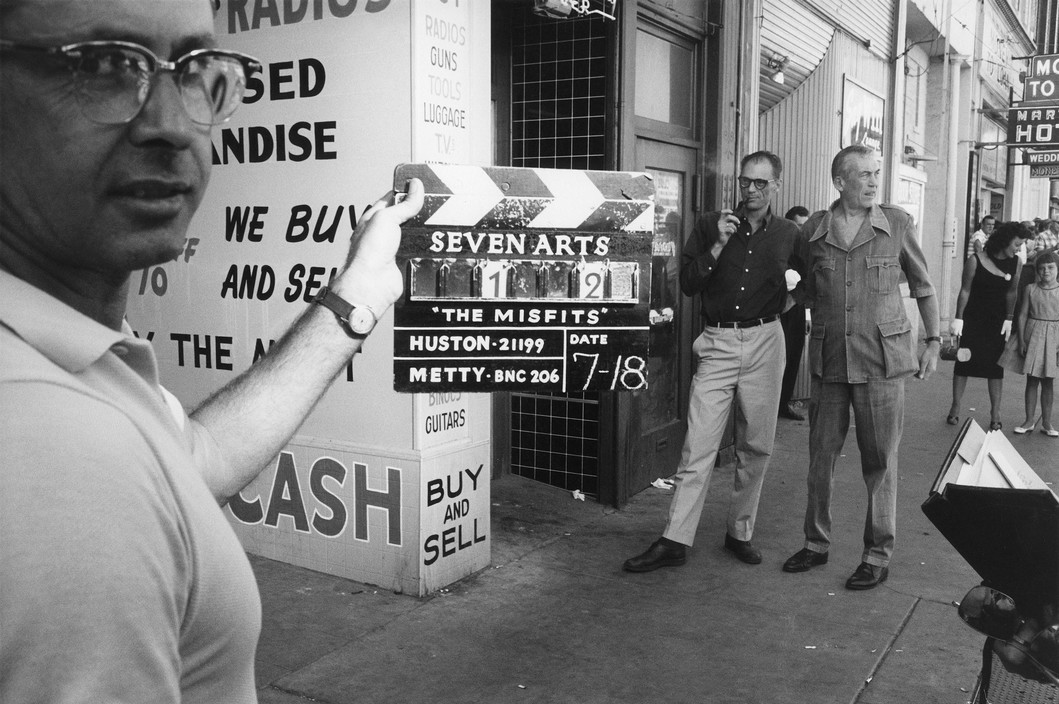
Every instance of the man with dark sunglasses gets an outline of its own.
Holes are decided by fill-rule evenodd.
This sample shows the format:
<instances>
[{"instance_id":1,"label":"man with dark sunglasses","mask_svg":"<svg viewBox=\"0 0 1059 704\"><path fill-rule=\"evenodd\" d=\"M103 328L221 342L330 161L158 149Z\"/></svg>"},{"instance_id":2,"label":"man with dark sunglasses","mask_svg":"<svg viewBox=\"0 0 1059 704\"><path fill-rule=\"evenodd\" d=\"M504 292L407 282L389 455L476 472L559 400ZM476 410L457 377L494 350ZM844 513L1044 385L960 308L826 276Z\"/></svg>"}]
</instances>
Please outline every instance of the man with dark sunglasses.
<instances>
[{"instance_id":1,"label":"man with dark sunglasses","mask_svg":"<svg viewBox=\"0 0 1059 704\"><path fill-rule=\"evenodd\" d=\"M790 269L803 273L797 225L771 212L771 200L782 184L782 162L777 155L762 150L742 158L738 183L742 200L736 211L709 212L700 218L681 256L680 284L685 296L700 296L704 328L692 347L698 363L691 387L686 438L675 480L676 489L663 535L645 552L624 562L625 571L642 572L686 563L686 548L693 544L719 447L731 414L735 412L735 469L723 547L746 564L760 564L763 556L751 542L762 485L773 448L785 354L785 341L780 319L788 294L786 272Z\"/></svg>"},{"instance_id":2,"label":"man with dark sunglasses","mask_svg":"<svg viewBox=\"0 0 1059 704\"><path fill-rule=\"evenodd\" d=\"M255 702L254 659L261 618L258 592L249 562L219 506L251 481L284 446L371 330L350 320L377 317L402 293L402 277L394 262L401 222L419 211L423 188L416 180L400 205L389 195L363 213L346 261L322 298L307 308L267 356L188 415L160 385L151 344L136 338L124 319L131 272L173 259L184 247L189 222L203 195L210 172L211 126L224 122L240 104L248 73L260 67L253 58L216 48L210 0L0 0L0 302L0 566L0 701Z\"/></svg>"}]
</instances>

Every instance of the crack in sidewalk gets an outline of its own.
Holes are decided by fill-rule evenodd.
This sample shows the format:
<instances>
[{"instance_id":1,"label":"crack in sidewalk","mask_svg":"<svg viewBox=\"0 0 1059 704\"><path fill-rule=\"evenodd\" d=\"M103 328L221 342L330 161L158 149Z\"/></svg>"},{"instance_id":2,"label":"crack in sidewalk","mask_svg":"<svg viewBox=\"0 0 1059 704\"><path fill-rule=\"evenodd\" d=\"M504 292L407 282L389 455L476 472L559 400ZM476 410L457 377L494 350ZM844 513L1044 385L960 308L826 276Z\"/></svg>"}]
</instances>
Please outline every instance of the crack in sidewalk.
<instances>
[{"instance_id":1,"label":"crack in sidewalk","mask_svg":"<svg viewBox=\"0 0 1059 704\"><path fill-rule=\"evenodd\" d=\"M923 599L917 596L907 611L901 622L895 631L891 636L882 652L879 656L866 677L851 700L850 704L857 704L864 693L891 652L896 641L904 631L916 609Z\"/></svg>"}]
</instances>

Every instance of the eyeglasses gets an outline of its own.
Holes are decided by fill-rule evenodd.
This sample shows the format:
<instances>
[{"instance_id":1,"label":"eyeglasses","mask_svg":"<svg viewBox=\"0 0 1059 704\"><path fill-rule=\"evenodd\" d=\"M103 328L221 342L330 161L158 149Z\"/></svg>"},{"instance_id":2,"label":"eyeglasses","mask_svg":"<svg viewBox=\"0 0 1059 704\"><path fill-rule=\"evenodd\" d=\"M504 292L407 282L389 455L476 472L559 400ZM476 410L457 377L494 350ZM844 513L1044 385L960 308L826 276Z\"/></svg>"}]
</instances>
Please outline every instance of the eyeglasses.
<instances>
[{"instance_id":1,"label":"eyeglasses","mask_svg":"<svg viewBox=\"0 0 1059 704\"><path fill-rule=\"evenodd\" d=\"M741 189L749 189L752 184L757 191L763 191L768 185L770 183L779 181L776 179L753 179L742 177L738 177L737 181Z\"/></svg>"},{"instance_id":2,"label":"eyeglasses","mask_svg":"<svg viewBox=\"0 0 1059 704\"><path fill-rule=\"evenodd\" d=\"M142 45L121 41L93 41L45 47L0 40L0 53L16 52L47 57L63 62L73 79L72 90L86 118L100 124L123 124L132 121L140 112L149 96L153 77L164 71L172 73L189 119L200 125L216 125L227 121L239 106L245 91L247 76L261 69L261 64L251 57L237 52L214 49L196 49L172 61L164 61Z\"/></svg>"}]
</instances>

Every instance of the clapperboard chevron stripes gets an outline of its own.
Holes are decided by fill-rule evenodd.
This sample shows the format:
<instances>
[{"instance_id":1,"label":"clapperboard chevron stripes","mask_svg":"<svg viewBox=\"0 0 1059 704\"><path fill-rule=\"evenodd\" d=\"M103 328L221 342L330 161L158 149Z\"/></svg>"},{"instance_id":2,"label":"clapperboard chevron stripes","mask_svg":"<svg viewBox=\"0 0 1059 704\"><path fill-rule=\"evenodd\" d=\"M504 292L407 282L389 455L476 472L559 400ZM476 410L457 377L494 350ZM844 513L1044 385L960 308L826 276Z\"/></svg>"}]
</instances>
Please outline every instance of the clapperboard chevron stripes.
<instances>
[{"instance_id":1,"label":"clapperboard chevron stripes","mask_svg":"<svg viewBox=\"0 0 1059 704\"><path fill-rule=\"evenodd\" d=\"M480 229L539 229L626 232L653 231L653 186L645 174L639 179L630 179L628 173L616 172L488 167L461 165L416 164L399 167L403 176L421 178L427 195L423 209L408 225L432 227L462 227Z\"/></svg>"},{"instance_id":2,"label":"clapperboard chevron stripes","mask_svg":"<svg viewBox=\"0 0 1059 704\"><path fill-rule=\"evenodd\" d=\"M394 389L402 392L455 391L634 391L648 387L651 273L655 218L653 181L647 173L403 163L394 172L395 191L402 191L410 178L419 178L424 184L424 207L403 225L397 260L405 276L405 294L394 305Z\"/></svg>"}]
</instances>

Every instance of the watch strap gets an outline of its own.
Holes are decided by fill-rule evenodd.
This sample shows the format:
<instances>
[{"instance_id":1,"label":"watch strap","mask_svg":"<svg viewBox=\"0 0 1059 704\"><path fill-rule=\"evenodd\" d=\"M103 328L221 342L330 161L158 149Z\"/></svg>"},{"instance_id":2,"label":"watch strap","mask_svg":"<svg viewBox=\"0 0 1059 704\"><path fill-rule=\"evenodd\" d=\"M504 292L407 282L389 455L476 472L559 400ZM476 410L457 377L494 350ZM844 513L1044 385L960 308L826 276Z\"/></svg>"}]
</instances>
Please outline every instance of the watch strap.
<instances>
[{"instance_id":1,"label":"watch strap","mask_svg":"<svg viewBox=\"0 0 1059 704\"><path fill-rule=\"evenodd\" d=\"M367 333L358 333L353 330L349 320L349 316L357 306L347 301L326 286L323 286L312 302L328 309L337 317L347 335L352 338L362 340L366 338ZM369 307L363 306L368 310L375 314Z\"/></svg>"},{"instance_id":2,"label":"watch strap","mask_svg":"<svg viewBox=\"0 0 1059 704\"><path fill-rule=\"evenodd\" d=\"M347 321L350 314L354 307L353 305L335 293L326 286L324 286L313 300L313 302L330 310L343 321Z\"/></svg>"}]
</instances>

